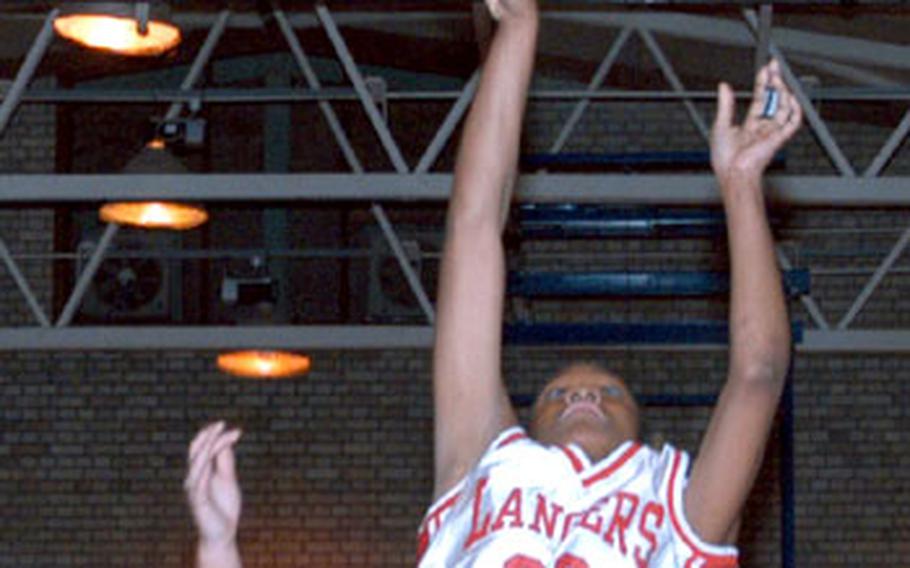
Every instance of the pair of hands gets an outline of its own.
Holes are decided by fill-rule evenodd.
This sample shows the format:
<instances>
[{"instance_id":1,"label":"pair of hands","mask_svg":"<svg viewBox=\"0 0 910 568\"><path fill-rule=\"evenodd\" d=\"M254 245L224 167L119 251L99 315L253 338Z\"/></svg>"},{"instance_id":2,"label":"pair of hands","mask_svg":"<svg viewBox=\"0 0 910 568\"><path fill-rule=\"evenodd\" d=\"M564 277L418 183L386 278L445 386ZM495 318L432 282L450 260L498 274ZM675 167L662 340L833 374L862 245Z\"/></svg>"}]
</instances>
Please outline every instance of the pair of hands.
<instances>
[{"instance_id":1,"label":"pair of hands","mask_svg":"<svg viewBox=\"0 0 910 568\"><path fill-rule=\"evenodd\" d=\"M241 436L240 429L228 429L223 421L208 425L198 432L190 445L188 455L188 471L183 485L199 535L199 547L208 549L229 548L236 546L236 535L240 517L242 498L235 467L234 446Z\"/></svg>"}]
</instances>

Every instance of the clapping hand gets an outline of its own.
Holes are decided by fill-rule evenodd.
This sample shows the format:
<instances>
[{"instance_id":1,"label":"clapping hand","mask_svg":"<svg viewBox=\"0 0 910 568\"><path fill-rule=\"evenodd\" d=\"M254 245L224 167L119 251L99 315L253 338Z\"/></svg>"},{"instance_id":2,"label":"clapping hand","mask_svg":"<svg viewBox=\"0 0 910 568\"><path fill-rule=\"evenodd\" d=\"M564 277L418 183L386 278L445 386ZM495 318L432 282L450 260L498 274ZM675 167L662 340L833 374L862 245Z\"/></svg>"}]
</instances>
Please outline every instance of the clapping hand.
<instances>
[{"instance_id":1,"label":"clapping hand","mask_svg":"<svg viewBox=\"0 0 910 568\"><path fill-rule=\"evenodd\" d=\"M188 459L188 470L184 486L196 526L199 532L199 544L201 548L235 547L241 508L241 493L236 474L233 447L242 434L239 429L227 430L224 422L217 422L207 426L198 433L190 445Z\"/></svg>"}]
</instances>

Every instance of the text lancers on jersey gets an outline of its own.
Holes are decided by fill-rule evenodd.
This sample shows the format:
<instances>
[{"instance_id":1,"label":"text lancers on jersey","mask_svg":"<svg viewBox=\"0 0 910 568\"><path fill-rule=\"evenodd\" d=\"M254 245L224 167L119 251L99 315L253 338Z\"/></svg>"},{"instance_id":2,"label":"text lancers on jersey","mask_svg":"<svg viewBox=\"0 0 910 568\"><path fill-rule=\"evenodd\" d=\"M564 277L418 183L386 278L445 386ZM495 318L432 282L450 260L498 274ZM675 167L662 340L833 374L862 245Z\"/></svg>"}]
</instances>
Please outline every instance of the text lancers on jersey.
<instances>
[{"instance_id":1,"label":"text lancers on jersey","mask_svg":"<svg viewBox=\"0 0 910 568\"><path fill-rule=\"evenodd\" d=\"M640 497L634 494L620 491L603 498L584 511L566 513L563 506L547 499L545 495L537 494L533 516L527 516L522 508L524 500L522 487L513 489L498 511L483 510L483 494L488 478L481 478L477 483L473 500L473 512L471 530L464 544L465 551L488 535L507 528L524 528L545 536L556 543L564 541L572 529L577 528L601 535L604 541L626 556L631 552L639 565L646 564L657 545L657 534L661 529L666 518L664 505L657 501L648 501L642 505ZM631 551L627 544L626 532L638 532L634 540L645 541L649 546L636 545Z\"/></svg>"}]
</instances>

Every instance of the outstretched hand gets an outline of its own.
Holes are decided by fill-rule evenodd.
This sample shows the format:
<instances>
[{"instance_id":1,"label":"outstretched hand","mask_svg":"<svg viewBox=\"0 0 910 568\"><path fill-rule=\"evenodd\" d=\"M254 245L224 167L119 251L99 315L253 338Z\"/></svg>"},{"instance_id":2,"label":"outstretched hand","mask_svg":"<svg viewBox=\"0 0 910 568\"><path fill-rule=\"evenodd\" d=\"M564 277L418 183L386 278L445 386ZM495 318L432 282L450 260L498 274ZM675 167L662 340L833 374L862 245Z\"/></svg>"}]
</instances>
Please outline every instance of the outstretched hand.
<instances>
[{"instance_id":1,"label":"outstretched hand","mask_svg":"<svg viewBox=\"0 0 910 568\"><path fill-rule=\"evenodd\" d=\"M533 17L536 13L537 9L537 5L536 0L485 0L491 15L495 20L502 21L506 21L529 17Z\"/></svg>"},{"instance_id":2,"label":"outstretched hand","mask_svg":"<svg viewBox=\"0 0 910 568\"><path fill-rule=\"evenodd\" d=\"M241 493L236 474L233 447L242 434L239 429L227 430L224 422L217 422L207 426L198 433L189 447L188 470L184 485L188 500L199 535L200 546L213 548L234 545L240 516L241 504Z\"/></svg>"},{"instance_id":3,"label":"outstretched hand","mask_svg":"<svg viewBox=\"0 0 910 568\"><path fill-rule=\"evenodd\" d=\"M721 83L718 87L718 107L711 138L711 164L719 179L725 180L735 176L760 176L778 150L797 132L802 120L802 110L797 100L782 79L778 62L773 60L757 73L753 93L753 99L745 119L741 125L734 124L735 106L734 94L729 84ZM773 113L767 116L763 115L768 88L775 89L779 97L779 103Z\"/></svg>"}]
</instances>

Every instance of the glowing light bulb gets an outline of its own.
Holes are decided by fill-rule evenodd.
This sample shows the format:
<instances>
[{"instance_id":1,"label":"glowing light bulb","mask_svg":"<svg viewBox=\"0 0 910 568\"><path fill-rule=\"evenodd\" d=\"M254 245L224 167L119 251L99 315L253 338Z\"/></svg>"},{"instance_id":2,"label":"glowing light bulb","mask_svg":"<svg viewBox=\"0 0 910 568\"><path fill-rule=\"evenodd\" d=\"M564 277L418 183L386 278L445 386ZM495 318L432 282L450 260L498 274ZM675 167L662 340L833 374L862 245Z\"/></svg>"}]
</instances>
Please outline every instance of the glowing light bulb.
<instances>
[{"instance_id":1,"label":"glowing light bulb","mask_svg":"<svg viewBox=\"0 0 910 568\"><path fill-rule=\"evenodd\" d=\"M181 32L175 25L159 20L149 20L144 34L140 32L137 19L112 15L85 13L75 13L56 17L54 24L55 31L61 36L86 47L131 56L157 56L175 47L181 42Z\"/></svg>"},{"instance_id":2,"label":"glowing light bulb","mask_svg":"<svg viewBox=\"0 0 910 568\"><path fill-rule=\"evenodd\" d=\"M232 375L249 378L269 379L284 378L305 374L311 367L311 357L299 354L281 351L264 351L250 350L225 353L219 355L217 359L217 365L219 369Z\"/></svg>"},{"instance_id":3,"label":"glowing light bulb","mask_svg":"<svg viewBox=\"0 0 910 568\"><path fill-rule=\"evenodd\" d=\"M146 148L154 150L163 150L166 148L166 144L163 138L154 138L146 144Z\"/></svg>"},{"instance_id":4,"label":"glowing light bulb","mask_svg":"<svg viewBox=\"0 0 910 568\"><path fill-rule=\"evenodd\" d=\"M116 202L106 204L99 210L99 216L102 221L151 229L187 230L197 227L208 220L208 214L202 207L186 204L167 202Z\"/></svg>"}]
</instances>

